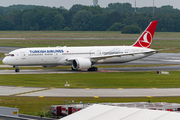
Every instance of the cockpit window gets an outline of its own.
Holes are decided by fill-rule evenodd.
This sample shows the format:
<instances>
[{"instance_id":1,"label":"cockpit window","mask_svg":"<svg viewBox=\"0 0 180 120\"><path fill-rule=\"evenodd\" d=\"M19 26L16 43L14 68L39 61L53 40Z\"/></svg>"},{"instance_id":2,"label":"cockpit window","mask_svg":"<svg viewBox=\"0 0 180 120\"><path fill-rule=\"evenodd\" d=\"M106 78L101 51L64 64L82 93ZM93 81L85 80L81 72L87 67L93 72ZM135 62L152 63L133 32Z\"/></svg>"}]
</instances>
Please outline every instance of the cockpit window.
<instances>
[{"instance_id":1,"label":"cockpit window","mask_svg":"<svg viewBox=\"0 0 180 120\"><path fill-rule=\"evenodd\" d=\"M13 54L5 54L5 56L9 56L13 57L15 55Z\"/></svg>"}]
</instances>

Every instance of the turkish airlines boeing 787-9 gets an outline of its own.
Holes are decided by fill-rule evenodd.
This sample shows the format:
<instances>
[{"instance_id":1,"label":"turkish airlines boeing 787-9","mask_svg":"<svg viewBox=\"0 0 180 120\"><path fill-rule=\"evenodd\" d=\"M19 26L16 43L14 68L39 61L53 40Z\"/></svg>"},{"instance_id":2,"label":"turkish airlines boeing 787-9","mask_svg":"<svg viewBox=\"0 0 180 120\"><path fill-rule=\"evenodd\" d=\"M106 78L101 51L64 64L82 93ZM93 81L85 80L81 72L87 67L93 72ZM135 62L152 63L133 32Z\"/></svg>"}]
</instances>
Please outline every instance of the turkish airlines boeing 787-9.
<instances>
[{"instance_id":1,"label":"turkish airlines boeing 787-9","mask_svg":"<svg viewBox=\"0 0 180 120\"><path fill-rule=\"evenodd\" d=\"M8 65L12 65L15 69L16 72L19 72L19 66L28 66L41 65L44 67L54 67L60 65L72 65L72 70L75 70L88 69L88 71L96 71L99 69L93 65L97 64L112 63L122 63L131 61L143 58L154 54L158 52L157 50L151 49L150 48L154 34L158 21L152 21L150 24L137 40L132 46L101 46L79 47L52 47L30 48L23 48L15 50L5 55L7 56L3 59L3 63Z\"/></svg>"}]
</instances>

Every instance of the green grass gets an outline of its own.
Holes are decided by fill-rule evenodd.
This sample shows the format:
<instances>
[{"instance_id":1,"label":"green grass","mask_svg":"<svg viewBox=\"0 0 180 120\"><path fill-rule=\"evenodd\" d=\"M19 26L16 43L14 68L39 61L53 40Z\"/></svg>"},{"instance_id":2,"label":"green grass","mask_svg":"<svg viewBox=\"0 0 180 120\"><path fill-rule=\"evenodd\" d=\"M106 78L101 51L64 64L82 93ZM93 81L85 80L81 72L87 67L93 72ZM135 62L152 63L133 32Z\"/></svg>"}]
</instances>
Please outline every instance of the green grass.
<instances>
[{"instance_id":1,"label":"green grass","mask_svg":"<svg viewBox=\"0 0 180 120\"><path fill-rule=\"evenodd\" d=\"M154 37L155 38L180 38L180 32L155 32Z\"/></svg>"},{"instance_id":2,"label":"green grass","mask_svg":"<svg viewBox=\"0 0 180 120\"><path fill-rule=\"evenodd\" d=\"M101 46L116 45L116 46L119 45L130 45L134 43L136 41L134 40L0 40L0 45L3 46L8 46L25 47L45 47L52 46L50 47L61 46Z\"/></svg>"},{"instance_id":3,"label":"green grass","mask_svg":"<svg viewBox=\"0 0 180 120\"><path fill-rule=\"evenodd\" d=\"M58 46L111 46L116 45L114 46L121 45L132 45L136 40L139 36L139 34L122 34L118 31L119 32L105 31L100 32L94 31L45 31L0 31L0 36L3 38L134 38L134 40L126 40L128 39L120 40L113 40L109 39L105 40L59 40L11 40L0 40L0 46L7 46L26 47L45 47L49 46L53 47ZM180 39L164 39L166 40L160 39L156 39L158 40L153 40L152 47L150 48L157 49L169 48L173 48L175 47L176 49L169 50L163 52L173 52L178 53L180 50ZM180 38L180 33L178 32L156 32L154 38Z\"/></svg>"},{"instance_id":4,"label":"green grass","mask_svg":"<svg viewBox=\"0 0 180 120\"><path fill-rule=\"evenodd\" d=\"M0 31L0 37L3 38L138 38L139 36L139 34L121 34L121 31ZM180 38L180 32L155 32L155 34L154 38Z\"/></svg>"},{"instance_id":5,"label":"green grass","mask_svg":"<svg viewBox=\"0 0 180 120\"><path fill-rule=\"evenodd\" d=\"M5 57L4 53L0 53L0 58L1 58Z\"/></svg>"},{"instance_id":6,"label":"green grass","mask_svg":"<svg viewBox=\"0 0 180 120\"><path fill-rule=\"evenodd\" d=\"M2 60L0 60L0 65L4 65L2 62Z\"/></svg>"},{"instance_id":7,"label":"green grass","mask_svg":"<svg viewBox=\"0 0 180 120\"><path fill-rule=\"evenodd\" d=\"M137 37L140 35L138 34L121 34L121 32L119 31L114 31L116 32L110 31L0 31L0 37L3 38L124 38L131 37L129 38Z\"/></svg>"},{"instance_id":8,"label":"green grass","mask_svg":"<svg viewBox=\"0 0 180 120\"><path fill-rule=\"evenodd\" d=\"M59 88L59 87L63 88L67 80L70 85L70 88L173 88L180 87L180 80L179 82L180 75L180 71L175 71L177 72L170 72L170 75L158 75L154 72L125 72L105 73L81 73L75 74L77 73L71 74L58 74L28 75L17 75L19 74L11 75L1 75L0 80L0 85L19 86L43 87L55 87Z\"/></svg>"},{"instance_id":9,"label":"green grass","mask_svg":"<svg viewBox=\"0 0 180 120\"><path fill-rule=\"evenodd\" d=\"M97 99L93 98L70 98L46 97L42 98L34 97L2 97L1 95L0 100L0 106L13 107L14 109L15 105L18 109L19 107L19 112L22 114L26 114L38 116L43 115L43 111L42 108L43 106L47 106L48 110L50 109L50 105L60 105L64 103L63 101L66 99L67 101L67 103L72 101L73 100L77 103L79 103L81 101L84 103L89 103L87 102L94 103L114 103L131 102L148 102L149 100L152 102L162 102L176 103L180 103L180 97L164 97L146 98L101 98Z\"/></svg>"},{"instance_id":10,"label":"green grass","mask_svg":"<svg viewBox=\"0 0 180 120\"><path fill-rule=\"evenodd\" d=\"M0 58L4 58L5 57L4 53L0 53ZM2 62L2 60L0 60L0 65L4 65Z\"/></svg>"},{"instance_id":11,"label":"green grass","mask_svg":"<svg viewBox=\"0 0 180 120\"><path fill-rule=\"evenodd\" d=\"M3 46L8 46L25 47L46 47L51 46L49 47L62 46L109 46L126 45L131 45L136 41L134 40L0 40L0 45ZM151 48L154 49L174 48L177 48L175 49L167 50L162 52L169 52L173 53L175 52L179 53L180 49L180 40L154 40L154 41Z\"/></svg>"}]
</instances>

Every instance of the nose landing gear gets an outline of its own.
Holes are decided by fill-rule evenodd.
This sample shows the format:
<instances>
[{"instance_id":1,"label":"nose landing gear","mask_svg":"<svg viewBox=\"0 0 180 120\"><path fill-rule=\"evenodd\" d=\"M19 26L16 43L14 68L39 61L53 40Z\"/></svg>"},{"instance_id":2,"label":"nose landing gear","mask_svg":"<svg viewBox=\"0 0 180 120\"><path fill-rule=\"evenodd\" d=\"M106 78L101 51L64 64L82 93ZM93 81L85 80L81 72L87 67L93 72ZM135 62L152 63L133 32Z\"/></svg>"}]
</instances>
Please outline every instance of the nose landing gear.
<instances>
[{"instance_id":1,"label":"nose landing gear","mask_svg":"<svg viewBox=\"0 0 180 120\"><path fill-rule=\"evenodd\" d=\"M20 70L19 69L15 69L15 72L19 72Z\"/></svg>"},{"instance_id":2,"label":"nose landing gear","mask_svg":"<svg viewBox=\"0 0 180 120\"><path fill-rule=\"evenodd\" d=\"M15 72L20 72L19 67L17 66L12 66L15 68Z\"/></svg>"}]
</instances>

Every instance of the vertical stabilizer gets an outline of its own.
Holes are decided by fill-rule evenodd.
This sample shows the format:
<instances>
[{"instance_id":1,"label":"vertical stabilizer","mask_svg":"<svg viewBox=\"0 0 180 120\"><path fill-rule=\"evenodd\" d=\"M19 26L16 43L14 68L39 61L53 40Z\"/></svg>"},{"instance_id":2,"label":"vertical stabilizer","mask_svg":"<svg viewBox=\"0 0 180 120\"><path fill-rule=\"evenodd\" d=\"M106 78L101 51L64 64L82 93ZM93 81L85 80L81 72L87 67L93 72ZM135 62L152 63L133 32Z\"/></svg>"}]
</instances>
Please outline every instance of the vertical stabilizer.
<instances>
[{"instance_id":1,"label":"vertical stabilizer","mask_svg":"<svg viewBox=\"0 0 180 120\"><path fill-rule=\"evenodd\" d=\"M158 21L152 21L148 27L146 29L141 35L138 39L133 46L136 47L141 47L150 48L154 34Z\"/></svg>"}]
</instances>

